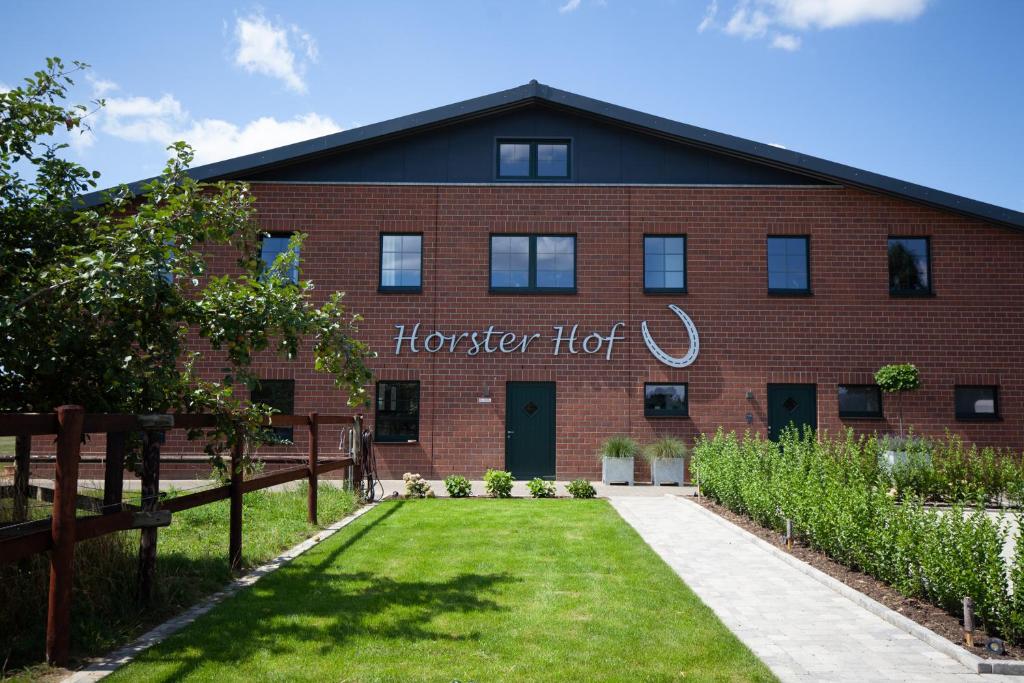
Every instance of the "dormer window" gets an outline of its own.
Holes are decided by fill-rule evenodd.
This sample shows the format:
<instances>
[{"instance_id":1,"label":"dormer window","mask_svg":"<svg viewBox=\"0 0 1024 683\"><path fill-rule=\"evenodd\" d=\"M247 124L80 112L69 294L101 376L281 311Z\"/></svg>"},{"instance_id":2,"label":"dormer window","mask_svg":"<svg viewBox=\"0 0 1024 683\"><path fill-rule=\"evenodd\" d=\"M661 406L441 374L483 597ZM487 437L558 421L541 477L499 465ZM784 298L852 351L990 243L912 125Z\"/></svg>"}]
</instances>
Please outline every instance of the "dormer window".
<instances>
[{"instance_id":1,"label":"dormer window","mask_svg":"<svg viewBox=\"0 0 1024 683\"><path fill-rule=\"evenodd\" d=\"M497 147L497 178L504 179L540 180L547 179L566 179L570 177L570 143L566 140L499 140Z\"/></svg>"}]
</instances>

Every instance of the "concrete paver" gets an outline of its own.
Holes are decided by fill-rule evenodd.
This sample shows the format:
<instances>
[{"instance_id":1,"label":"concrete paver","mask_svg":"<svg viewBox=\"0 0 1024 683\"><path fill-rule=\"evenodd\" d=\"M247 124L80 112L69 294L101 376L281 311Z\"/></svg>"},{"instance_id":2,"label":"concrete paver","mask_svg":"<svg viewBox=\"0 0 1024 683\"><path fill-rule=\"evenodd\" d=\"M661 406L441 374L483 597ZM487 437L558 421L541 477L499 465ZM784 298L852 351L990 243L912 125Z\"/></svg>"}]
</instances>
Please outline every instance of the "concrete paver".
<instances>
[{"instance_id":1,"label":"concrete paver","mask_svg":"<svg viewBox=\"0 0 1024 683\"><path fill-rule=\"evenodd\" d=\"M759 547L745 531L710 516L693 501L670 497L626 497L612 494L611 502L623 517L713 611L782 681L908 681L937 683L1007 681L1005 676L982 675L889 623Z\"/></svg>"}]
</instances>

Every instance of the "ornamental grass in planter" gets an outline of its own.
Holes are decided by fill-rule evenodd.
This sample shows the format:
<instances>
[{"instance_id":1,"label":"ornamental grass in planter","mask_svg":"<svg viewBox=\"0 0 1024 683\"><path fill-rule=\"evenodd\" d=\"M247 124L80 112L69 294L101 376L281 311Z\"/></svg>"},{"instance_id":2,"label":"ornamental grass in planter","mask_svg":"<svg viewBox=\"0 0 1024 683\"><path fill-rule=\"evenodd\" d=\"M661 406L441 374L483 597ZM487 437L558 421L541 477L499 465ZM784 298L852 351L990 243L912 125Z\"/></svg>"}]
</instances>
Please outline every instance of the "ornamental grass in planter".
<instances>
[{"instance_id":1,"label":"ornamental grass in planter","mask_svg":"<svg viewBox=\"0 0 1024 683\"><path fill-rule=\"evenodd\" d=\"M685 444L679 439L669 436L665 436L644 447L643 456L650 463L653 485L680 485L684 484L685 460L688 450Z\"/></svg>"},{"instance_id":2,"label":"ornamental grass in planter","mask_svg":"<svg viewBox=\"0 0 1024 683\"><path fill-rule=\"evenodd\" d=\"M602 483L606 484L617 483L626 484L632 486L634 482L634 460L639 450L639 444L628 436L617 435L607 438L601 445L597 454L602 460Z\"/></svg>"}]
</instances>

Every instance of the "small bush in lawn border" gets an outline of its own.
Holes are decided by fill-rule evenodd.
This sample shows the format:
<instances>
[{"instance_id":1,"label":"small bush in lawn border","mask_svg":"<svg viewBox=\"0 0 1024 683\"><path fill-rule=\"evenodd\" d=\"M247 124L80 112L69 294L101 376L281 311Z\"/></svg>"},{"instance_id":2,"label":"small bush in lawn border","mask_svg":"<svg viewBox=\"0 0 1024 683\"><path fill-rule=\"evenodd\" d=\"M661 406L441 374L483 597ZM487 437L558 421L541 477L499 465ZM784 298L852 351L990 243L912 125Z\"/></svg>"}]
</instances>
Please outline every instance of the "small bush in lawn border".
<instances>
[{"instance_id":1,"label":"small bush in lawn border","mask_svg":"<svg viewBox=\"0 0 1024 683\"><path fill-rule=\"evenodd\" d=\"M590 482L584 479L577 479L569 483L566 487L569 494L576 499L589 499L597 497L596 490Z\"/></svg>"},{"instance_id":2,"label":"small bush in lawn border","mask_svg":"<svg viewBox=\"0 0 1024 683\"><path fill-rule=\"evenodd\" d=\"M430 484L418 474L406 473L402 476L406 489L406 496L410 498L433 498L435 495L431 488Z\"/></svg>"},{"instance_id":3,"label":"small bush in lawn border","mask_svg":"<svg viewBox=\"0 0 1024 683\"><path fill-rule=\"evenodd\" d=\"M485 474L484 479L486 492L489 496L499 498L510 498L513 482L512 473L504 471L488 469Z\"/></svg>"},{"instance_id":4,"label":"small bush in lawn border","mask_svg":"<svg viewBox=\"0 0 1024 683\"><path fill-rule=\"evenodd\" d=\"M552 482L546 481L539 477L537 477L528 482L527 487L533 498L553 498L556 494L556 485Z\"/></svg>"},{"instance_id":5,"label":"small bush in lawn border","mask_svg":"<svg viewBox=\"0 0 1024 683\"><path fill-rule=\"evenodd\" d=\"M467 478L459 475L450 475L444 479L444 485L450 497L455 498L467 497L471 495L471 483Z\"/></svg>"}]
</instances>

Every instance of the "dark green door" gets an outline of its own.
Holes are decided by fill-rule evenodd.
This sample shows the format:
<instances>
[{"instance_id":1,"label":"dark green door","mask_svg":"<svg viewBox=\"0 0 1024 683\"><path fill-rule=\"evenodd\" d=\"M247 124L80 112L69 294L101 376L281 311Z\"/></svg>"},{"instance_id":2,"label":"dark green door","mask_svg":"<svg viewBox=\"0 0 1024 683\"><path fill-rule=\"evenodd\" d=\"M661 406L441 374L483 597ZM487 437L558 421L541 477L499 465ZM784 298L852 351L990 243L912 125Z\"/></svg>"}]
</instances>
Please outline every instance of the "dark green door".
<instances>
[{"instance_id":1,"label":"dark green door","mask_svg":"<svg viewBox=\"0 0 1024 683\"><path fill-rule=\"evenodd\" d=\"M553 479L555 475L555 382L508 382L506 396L506 467L516 479L530 479L537 477Z\"/></svg>"},{"instance_id":2,"label":"dark green door","mask_svg":"<svg viewBox=\"0 0 1024 683\"><path fill-rule=\"evenodd\" d=\"M778 440L783 430L792 423L799 428L809 427L813 430L817 428L816 413L816 384L768 384L768 437L773 440Z\"/></svg>"}]
</instances>

